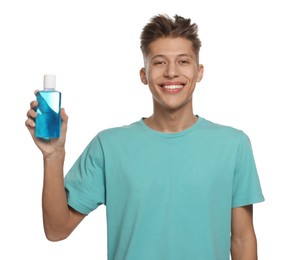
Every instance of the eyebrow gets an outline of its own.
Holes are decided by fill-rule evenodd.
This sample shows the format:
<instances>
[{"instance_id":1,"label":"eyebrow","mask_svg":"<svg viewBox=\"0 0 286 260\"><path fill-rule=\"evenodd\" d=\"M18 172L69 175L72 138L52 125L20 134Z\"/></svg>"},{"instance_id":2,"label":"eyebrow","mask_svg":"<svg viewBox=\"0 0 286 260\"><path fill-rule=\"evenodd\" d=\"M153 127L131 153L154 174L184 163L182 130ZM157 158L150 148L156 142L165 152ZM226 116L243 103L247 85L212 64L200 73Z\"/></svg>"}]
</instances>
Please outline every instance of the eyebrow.
<instances>
[{"instance_id":1,"label":"eyebrow","mask_svg":"<svg viewBox=\"0 0 286 260\"><path fill-rule=\"evenodd\" d=\"M194 59L196 58L192 56L194 55L188 54L183 54L185 53L177 55L177 57L188 57L192 59ZM158 58L166 58L166 55L160 54L157 55L151 58L151 60Z\"/></svg>"}]
</instances>

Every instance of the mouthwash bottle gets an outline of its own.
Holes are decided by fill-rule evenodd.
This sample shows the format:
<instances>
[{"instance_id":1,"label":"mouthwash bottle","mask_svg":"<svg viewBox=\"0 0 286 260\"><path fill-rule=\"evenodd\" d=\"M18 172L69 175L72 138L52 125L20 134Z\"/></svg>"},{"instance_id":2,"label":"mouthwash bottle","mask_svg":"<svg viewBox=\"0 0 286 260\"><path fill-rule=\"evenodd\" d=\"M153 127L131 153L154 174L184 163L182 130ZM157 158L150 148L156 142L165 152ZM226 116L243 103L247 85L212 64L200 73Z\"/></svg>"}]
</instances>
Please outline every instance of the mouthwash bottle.
<instances>
[{"instance_id":1,"label":"mouthwash bottle","mask_svg":"<svg viewBox=\"0 0 286 260\"><path fill-rule=\"evenodd\" d=\"M40 91L36 94L38 105L36 111L37 113L35 131L35 136L42 139L49 140L53 138L60 138L61 120L60 112L61 104L61 93L55 90L56 86L56 75L44 75L44 89Z\"/></svg>"}]
</instances>

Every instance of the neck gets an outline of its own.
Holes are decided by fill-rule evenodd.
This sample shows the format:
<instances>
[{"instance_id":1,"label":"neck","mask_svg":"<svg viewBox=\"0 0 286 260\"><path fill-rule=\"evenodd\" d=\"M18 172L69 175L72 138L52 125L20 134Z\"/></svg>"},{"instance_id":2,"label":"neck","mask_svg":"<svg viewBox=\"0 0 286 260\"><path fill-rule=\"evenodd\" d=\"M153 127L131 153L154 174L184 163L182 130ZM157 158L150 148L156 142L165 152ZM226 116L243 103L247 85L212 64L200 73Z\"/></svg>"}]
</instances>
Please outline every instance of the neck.
<instances>
[{"instance_id":1,"label":"neck","mask_svg":"<svg viewBox=\"0 0 286 260\"><path fill-rule=\"evenodd\" d=\"M188 109L188 110L184 109L181 111L180 109L178 110L171 111L154 109L154 111L153 115L148 118L144 121L149 127L160 132L173 133L179 132L191 127L192 125L196 123L197 119L197 118L193 113L193 112L192 108Z\"/></svg>"}]
</instances>

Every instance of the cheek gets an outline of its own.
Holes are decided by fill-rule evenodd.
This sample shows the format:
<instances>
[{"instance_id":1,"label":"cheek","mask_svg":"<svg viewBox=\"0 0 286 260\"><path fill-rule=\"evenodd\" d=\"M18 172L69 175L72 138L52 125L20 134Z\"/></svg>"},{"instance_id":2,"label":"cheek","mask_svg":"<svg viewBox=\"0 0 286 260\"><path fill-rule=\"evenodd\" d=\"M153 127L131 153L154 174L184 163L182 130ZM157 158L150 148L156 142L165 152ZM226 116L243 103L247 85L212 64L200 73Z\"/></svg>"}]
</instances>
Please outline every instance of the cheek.
<instances>
[{"instance_id":1,"label":"cheek","mask_svg":"<svg viewBox=\"0 0 286 260\"><path fill-rule=\"evenodd\" d=\"M148 74L146 75L148 79L148 80L153 82L160 79L161 77L162 79L163 72L164 74L163 70L157 69L151 69L153 70L149 70Z\"/></svg>"},{"instance_id":2,"label":"cheek","mask_svg":"<svg viewBox=\"0 0 286 260\"><path fill-rule=\"evenodd\" d=\"M197 81L198 77L198 72L195 70L186 70L183 72L181 73L187 78L188 78L189 81Z\"/></svg>"}]
</instances>

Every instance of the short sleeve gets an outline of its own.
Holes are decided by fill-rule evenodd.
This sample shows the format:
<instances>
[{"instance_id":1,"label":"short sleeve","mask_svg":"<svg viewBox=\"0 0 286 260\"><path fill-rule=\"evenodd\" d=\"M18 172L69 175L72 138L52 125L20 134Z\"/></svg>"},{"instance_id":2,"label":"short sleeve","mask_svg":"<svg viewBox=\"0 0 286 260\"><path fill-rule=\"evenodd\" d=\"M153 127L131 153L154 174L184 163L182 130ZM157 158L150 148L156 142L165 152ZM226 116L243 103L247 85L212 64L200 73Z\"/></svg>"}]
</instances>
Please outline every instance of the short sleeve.
<instances>
[{"instance_id":1,"label":"short sleeve","mask_svg":"<svg viewBox=\"0 0 286 260\"><path fill-rule=\"evenodd\" d=\"M256 203L264 201L264 197L262 191L259 178L256 167L252 149L250 141L247 135L242 132L242 134L238 145L236 163L234 176L233 183L233 190L232 207L234 208Z\"/></svg>"},{"instance_id":2,"label":"short sleeve","mask_svg":"<svg viewBox=\"0 0 286 260\"><path fill-rule=\"evenodd\" d=\"M68 172L65 177L64 183L67 196L67 201L69 206L73 208L77 211L83 214L88 214L102 204L105 204L105 183L104 162L104 158L101 144L97 135L88 145L72 167Z\"/></svg>"}]
</instances>

